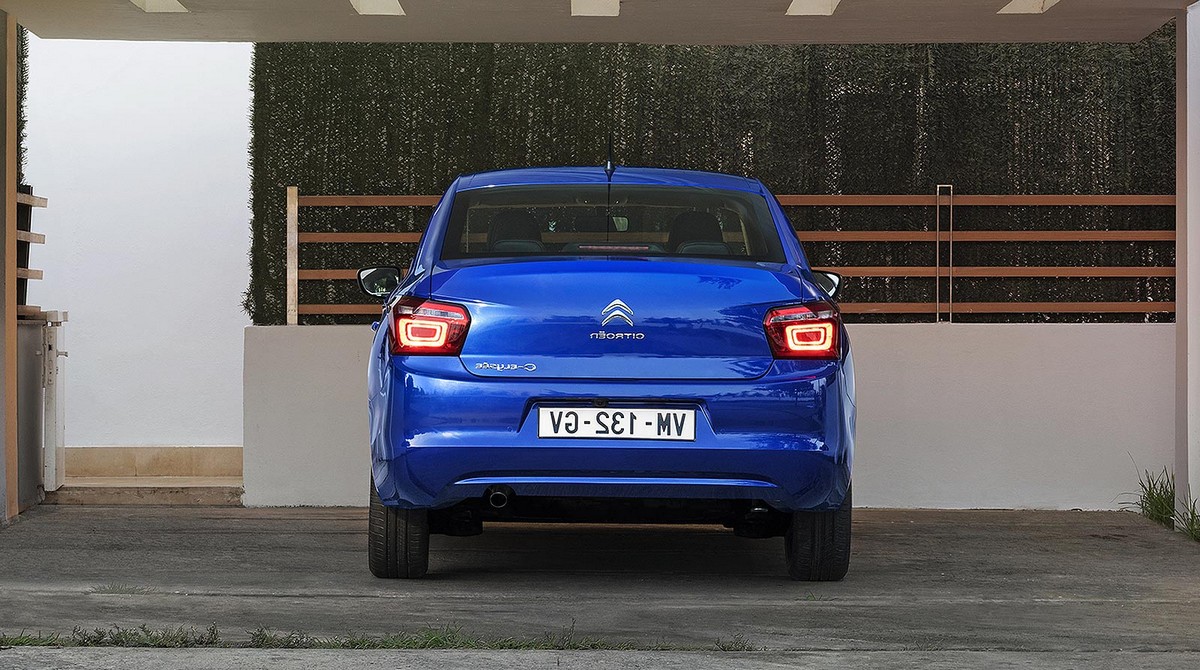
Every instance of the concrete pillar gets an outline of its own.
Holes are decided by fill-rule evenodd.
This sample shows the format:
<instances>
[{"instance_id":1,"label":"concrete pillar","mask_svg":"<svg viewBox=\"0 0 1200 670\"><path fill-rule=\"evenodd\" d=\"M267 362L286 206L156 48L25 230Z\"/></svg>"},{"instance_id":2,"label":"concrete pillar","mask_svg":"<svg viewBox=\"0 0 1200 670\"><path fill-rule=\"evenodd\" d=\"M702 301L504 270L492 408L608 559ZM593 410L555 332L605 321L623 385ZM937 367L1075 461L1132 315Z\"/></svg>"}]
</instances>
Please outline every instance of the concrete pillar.
<instances>
[{"instance_id":1,"label":"concrete pillar","mask_svg":"<svg viewBox=\"0 0 1200 670\"><path fill-rule=\"evenodd\" d=\"M1200 252L1200 11L1194 3L1177 18L1177 197L1176 216L1177 222L1176 429L1176 457L1175 470L1178 502L1182 503L1200 492L1200 321Z\"/></svg>"},{"instance_id":2,"label":"concrete pillar","mask_svg":"<svg viewBox=\"0 0 1200 670\"><path fill-rule=\"evenodd\" d=\"M0 359L0 412L4 449L4 521L15 517L19 513L17 419L17 367L16 363L17 341L17 281L16 277L17 187L17 27L15 18L0 11L0 71L3 75L4 91L0 98L0 224L0 301L0 329L3 333L3 355Z\"/></svg>"}]
</instances>

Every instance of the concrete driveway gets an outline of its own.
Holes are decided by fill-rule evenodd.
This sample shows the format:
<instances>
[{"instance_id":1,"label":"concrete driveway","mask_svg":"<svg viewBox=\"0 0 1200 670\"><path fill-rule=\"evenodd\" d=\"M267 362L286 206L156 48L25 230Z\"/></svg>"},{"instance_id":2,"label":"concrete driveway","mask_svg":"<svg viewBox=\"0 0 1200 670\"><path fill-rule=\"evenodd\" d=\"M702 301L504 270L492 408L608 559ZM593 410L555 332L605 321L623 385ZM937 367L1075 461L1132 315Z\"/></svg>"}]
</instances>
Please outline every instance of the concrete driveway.
<instances>
[{"instance_id":1,"label":"concrete driveway","mask_svg":"<svg viewBox=\"0 0 1200 670\"><path fill-rule=\"evenodd\" d=\"M0 632L70 632L74 626L219 626L224 640L237 642L258 628L326 635L351 633L382 634L453 625L484 636L532 637L570 630L612 642L708 649L739 634L754 647L768 650L1058 653L1173 652L1167 656L1145 655L1148 660L1200 659L1200 545L1128 513L857 510L852 571L842 583L806 584L785 579L781 540L743 540L722 529L702 527L493 526L476 538L434 538L429 579L413 582L376 580L366 571L364 509L272 509L43 506L0 532Z\"/></svg>"}]
</instances>

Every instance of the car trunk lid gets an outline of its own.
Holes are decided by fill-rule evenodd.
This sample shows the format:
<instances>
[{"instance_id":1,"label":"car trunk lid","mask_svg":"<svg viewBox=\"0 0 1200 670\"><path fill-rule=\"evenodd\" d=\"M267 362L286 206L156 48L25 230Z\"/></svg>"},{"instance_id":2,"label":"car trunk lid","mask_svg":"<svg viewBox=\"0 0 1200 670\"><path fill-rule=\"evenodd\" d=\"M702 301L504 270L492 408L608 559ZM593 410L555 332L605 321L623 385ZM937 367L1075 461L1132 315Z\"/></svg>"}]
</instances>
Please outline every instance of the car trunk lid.
<instances>
[{"instance_id":1,"label":"car trunk lid","mask_svg":"<svg viewBox=\"0 0 1200 670\"><path fill-rule=\"evenodd\" d=\"M815 299L804 282L771 264L604 258L474 263L435 272L431 286L433 298L465 305L473 320L460 358L469 372L481 377L581 378L586 379L751 379L764 375L774 361L762 326L765 313L772 306Z\"/></svg>"}]
</instances>

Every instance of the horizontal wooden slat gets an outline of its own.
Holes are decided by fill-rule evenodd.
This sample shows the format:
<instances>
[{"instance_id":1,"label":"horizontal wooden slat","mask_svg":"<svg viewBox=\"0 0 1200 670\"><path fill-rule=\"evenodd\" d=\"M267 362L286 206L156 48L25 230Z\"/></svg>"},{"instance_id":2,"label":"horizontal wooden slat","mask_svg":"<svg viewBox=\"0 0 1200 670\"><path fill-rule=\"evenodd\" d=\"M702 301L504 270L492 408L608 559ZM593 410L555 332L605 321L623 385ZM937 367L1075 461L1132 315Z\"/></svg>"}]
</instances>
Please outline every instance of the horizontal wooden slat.
<instances>
[{"instance_id":1,"label":"horizontal wooden slat","mask_svg":"<svg viewBox=\"0 0 1200 670\"><path fill-rule=\"evenodd\" d=\"M957 314L1006 314L1041 313L1175 313L1175 302L1032 302L1024 303L1002 302L955 302L952 311ZM847 314L935 314L935 303L842 303L838 307ZM951 312L949 303L941 303L942 313Z\"/></svg>"},{"instance_id":2,"label":"horizontal wooden slat","mask_svg":"<svg viewBox=\"0 0 1200 670\"><path fill-rule=\"evenodd\" d=\"M395 207L408 206L429 207L436 206L441 196L413 195L353 195L331 196L305 196L301 195L298 201L300 207Z\"/></svg>"},{"instance_id":3,"label":"horizontal wooden slat","mask_svg":"<svg viewBox=\"0 0 1200 670\"><path fill-rule=\"evenodd\" d=\"M1033 195L967 195L954 195L954 206L1175 206L1175 195ZM911 195L789 194L776 196L784 206L849 207L935 206L940 198L933 194ZM314 195L299 197L300 207L363 207L436 206L440 199L438 195ZM948 204L950 197L944 194L941 199L942 204ZM38 198L43 204L38 206L45 206L45 199Z\"/></svg>"},{"instance_id":4,"label":"horizontal wooden slat","mask_svg":"<svg viewBox=\"0 0 1200 670\"><path fill-rule=\"evenodd\" d=\"M351 269L330 269L326 270L299 270L298 279L302 281L311 280L356 280L358 271Z\"/></svg>"},{"instance_id":5,"label":"horizontal wooden slat","mask_svg":"<svg viewBox=\"0 0 1200 670\"><path fill-rule=\"evenodd\" d=\"M374 304L343 305L329 304L302 304L298 306L299 314L306 315L379 315L382 311L382 304Z\"/></svg>"},{"instance_id":6,"label":"horizontal wooden slat","mask_svg":"<svg viewBox=\"0 0 1200 670\"><path fill-rule=\"evenodd\" d=\"M17 277L20 279L39 280L43 279L43 271L39 269L17 268Z\"/></svg>"},{"instance_id":7,"label":"horizontal wooden slat","mask_svg":"<svg viewBox=\"0 0 1200 670\"><path fill-rule=\"evenodd\" d=\"M25 231L17 231L16 235L19 242L26 242L34 244L45 244L46 236L42 234Z\"/></svg>"},{"instance_id":8,"label":"horizontal wooden slat","mask_svg":"<svg viewBox=\"0 0 1200 670\"><path fill-rule=\"evenodd\" d=\"M1027 278L1050 277L1093 278L1116 277L1175 277L1175 267L1016 267L1006 266L986 267L955 266L953 276L957 278ZM824 267L815 269L837 273L849 277L925 277L932 278L939 269L932 266L858 266L854 267ZM950 277L950 269L943 266L938 274L943 277Z\"/></svg>"},{"instance_id":9,"label":"horizontal wooden slat","mask_svg":"<svg viewBox=\"0 0 1200 670\"><path fill-rule=\"evenodd\" d=\"M1174 206L1176 202L1175 196L1171 195L955 195L953 201L954 207L967 206ZM943 204L947 199L943 198Z\"/></svg>"},{"instance_id":10,"label":"horizontal wooden slat","mask_svg":"<svg viewBox=\"0 0 1200 670\"><path fill-rule=\"evenodd\" d=\"M23 193L17 193L17 202L20 204L38 208L44 208L48 206L48 200L45 198Z\"/></svg>"},{"instance_id":11,"label":"horizontal wooden slat","mask_svg":"<svg viewBox=\"0 0 1200 670\"><path fill-rule=\"evenodd\" d=\"M925 195L782 195L776 196L780 203L785 206L842 207L860 207L869 206L876 207L899 206L933 206L937 204L937 197L931 194Z\"/></svg>"},{"instance_id":12,"label":"horizontal wooden slat","mask_svg":"<svg viewBox=\"0 0 1200 670\"><path fill-rule=\"evenodd\" d=\"M1080 267L1057 266L1053 267L964 266L954 268L953 275L957 278L1040 278L1047 277L1070 278L1147 278L1154 277L1169 278L1175 276L1175 267L1140 267L1136 266ZM816 270L832 272L848 277L890 277L933 278L937 269L932 266L860 266L834 267L815 267ZM324 269L320 270L300 270L299 280L356 280L358 271L354 269ZM945 277L950 276L949 268L942 266L939 275Z\"/></svg>"},{"instance_id":13,"label":"horizontal wooden slat","mask_svg":"<svg viewBox=\"0 0 1200 670\"><path fill-rule=\"evenodd\" d=\"M421 233L299 233L299 243L418 243L421 238Z\"/></svg>"},{"instance_id":14,"label":"horizontal wooden slat","mask_svg":"<svg viewBox=\"0 0 1200 670\"><path fill-rule=\"evenodd\" d=\"M845 314L932 314L936 312L936 303L900 302L891 303L869 302L857 303L853 302L842 302L838 305L841 312ZM946 311L944 303L941 308Z\"/></svg>"},{"instance_id":15,"label":"horizontal wooden slat","mask_svg":"<svg viewBox=\"0 0 1200 670\"><path fill-rule=\"evenodd\" d=\"M955 302L952 312L962 314L1077 313L1170 313L1175 311L1175 302ZM934 314L935 303L911 303L841 303L839 307L845 314ZM381 306L372 304L362 305L301 304L298 313L310 315L378 315L381 311ZM950 311L949 303L941 303L941 311L945 313Z\"/></svg>"},{"instance_id":16,"label":"horizontal wooden slat","mask_svg":"<svg viewBox=\"0 0 1200 670\"><path fill-rule=\"evenodd\" d=\"M955 231L952 239L956 242L1120 242L1175 241L1175 232L1170 230L1150 231L1040 231ZM939 235L932 231L797 231L797 237L803 242L883 242L887 243L951 241L951 233L943 230Z\"/></svg>"},{"instance_id":17,"label":"horizontal wooden slat","mask_svg":"<svg viewBox=\"0 0 1200 670\"><path fill-rule=\"evenodd\" d=\"M1174 206L1176 201L1174 195L957 195L952 198L955 207L968 206ZM939 196L931 195L788 195L778 196L780 203L786 206L842 207L933 206L939 204ZM940 198L941 205L950 205L950 196L945 195Z\"/></svg>"},{"instance_id":18,"label":"horizontal wooden slat","mask_svg":"<svg viewBox=\"0 0 1200 670\"><path fill-rule=\"evenodd\" d=\"M1142 231L1069 231L954 231L952 241L965 243L978 242L1169 242L1175 240L1175 232L1170 230ZM940 236L932 231L796 231L798 240L808 243L893 243L918 242L951 241L951 233L942 230ZM422 233L373 233L299 233L300 243L343 243L366 244L391 243L419 243ZM605 233L548 233L543 237L546 244L573 241L605 241ZM631 233L621 236L621 242L666 242L666 233ZM741 236L737 233L726 233L727 241L741 241ZM472 242L484 241L483 234L470 235Z\"/></svg>"}]
</instances>

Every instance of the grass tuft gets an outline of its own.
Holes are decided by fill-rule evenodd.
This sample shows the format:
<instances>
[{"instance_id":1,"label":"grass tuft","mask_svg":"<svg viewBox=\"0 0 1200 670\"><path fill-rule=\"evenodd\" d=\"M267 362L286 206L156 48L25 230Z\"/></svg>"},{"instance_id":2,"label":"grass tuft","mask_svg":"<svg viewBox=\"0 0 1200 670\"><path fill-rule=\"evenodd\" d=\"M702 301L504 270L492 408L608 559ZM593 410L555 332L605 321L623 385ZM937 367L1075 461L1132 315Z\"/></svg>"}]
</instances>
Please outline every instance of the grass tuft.
<instances>
[{"instance_id":1,"label":"grass tuft","mask_svg":"<svg viewBox=\"0 0 1200 670\"><path fill-rule=\"evenodd\" d=\"M21 634L13 635L7 635L0 633L0 648L21 647L49 647L63 645L57 634L30 634L23 632Z\"/></svg>"},{"instance_id":2,"label":"grass tuft","mask_svg":"<svg viewBox=\"0 0 1200 670\"><path fill-rule=\"evenodd\" d=\"M722 652L743 652L762 651L764 648L753 645L742 633L737 633L728 641L724 641L719 638L714 645L714 650Z\"/></svg>"},{"instance_id":3,"label":"grass tuft","mask_svg":"<svg viewBox=\"0 0 1200 670\"><path fill-rule=\"evenodd\" d=\"M88 592L89 594L100 595L146 595L160 593L160 591L152 587L138 586L119 583L110 583L91 587Z\"/></svg>"},{"instance_id":4,"label":"grass tuft","mask_svg":"<svg viewBox=\"0 0 1200 670\"><path fill-rule=\"evenodd\" d=\"M106 629L75 629L70 637L61 638L56 634L40 634L0 635L0 648L46 646L85 647L206 648L312 649L411 650L534 650L567 651L597 650L608 651L682 651L699 649L691 647L670 646L661 642L649 645L630 642L615 642L598 637L578 636L573 623L556 634L549 633L536 637L485 637L466 632L460 627L423 628L415 632L376 636L354 633L324 637L314 636L298 631L283 633L264 628L248 631L249 640L245 642L224 643L215 624L204 630L183 627L156 629L143 626L128 629L116 625ZM712 650L735 652L766 650L752 644L740 633L727 640L718 639Z\"/></svg>"},{"instance_id":5,"label":"grass tuft","mask_svg":"<svg viewBox=\"0 0 1200 670\"><path fill-rule=\"evenodd\" d=\"M1192 540L1200 542L1200 511L1198 509L1196 500L1191 500L1190 503L1177 513L1175 519L1175 527Z\"/></svg>"},{"instance_id":6,"label":"grass tuft","mask_svg":"<svg viewBox=\"0 0 1200 670\"><path fill-rule=\"evenodd\" d=\"M464 632L460 627L425 628L412 633L400 633L382 636L372 636L353 633L345 636L317 637L298 631L283 633L263 628L250 632L249 648L305 649L389 649L412 650L465 649L494 650L629 650L639 648L629 643L615 643L592 637L577 637L573 625L556 635L550 634L535 638L488 638Z\"/></svg>"},{"instance_id":7,"label":"grass tuft","mask_svg":"<svg viewBox=\"0 0 1200 670\"><path fill-rule=\"evenodd\" d=\"M1139 491L1134 502L1123 504L1128 509L1135 509L1143 516L1169 529L1177 529L1192 540L1200 541L1200 509L1196 500L1192 499L1178 503L1176 499L1176 485L1174 475L1166 467L1158 475L1145 470L1139 477Z\"/></svg>"},{"instance_id":8,"label":"grass tuft","mask_svg":"<svg viewBox=\"0 0 1200 670\"><path fill-rule=\"evenodd\" d=\"M192 628L174 628L152 629L145 625L134 628L123 628L115 625L107 629L98 628L89 630L78 627L74 629L71 638L71 645L85 647L129 647L174 648L212 647L220 644L220 634L214 623L203 631Z\"/></svg>"},{"instance_id":9,"label":"grass tuft","mask_svg":"<svg viewBox=\"0 0 1200 670\"><path fill-rule=\"evenodd\" d=\"M1174 528L1176 496L1175 479L1168 469L1164 468L1161 474L1155 474L1146 469L1139 477L1139 486L1140 490L1137 501L1137 508L1141 515L1167 528Z\"/></svg>"}]
</instances>

